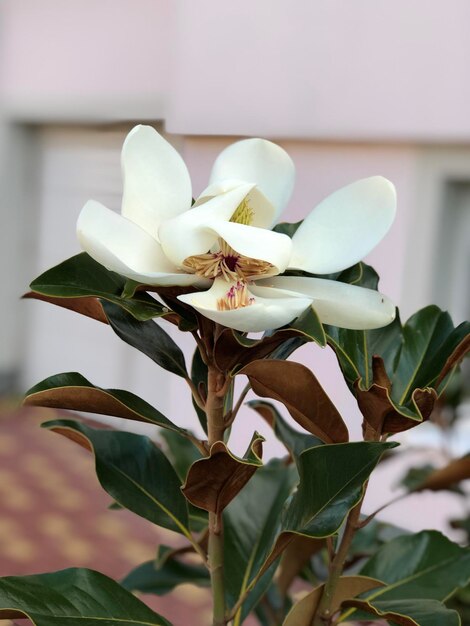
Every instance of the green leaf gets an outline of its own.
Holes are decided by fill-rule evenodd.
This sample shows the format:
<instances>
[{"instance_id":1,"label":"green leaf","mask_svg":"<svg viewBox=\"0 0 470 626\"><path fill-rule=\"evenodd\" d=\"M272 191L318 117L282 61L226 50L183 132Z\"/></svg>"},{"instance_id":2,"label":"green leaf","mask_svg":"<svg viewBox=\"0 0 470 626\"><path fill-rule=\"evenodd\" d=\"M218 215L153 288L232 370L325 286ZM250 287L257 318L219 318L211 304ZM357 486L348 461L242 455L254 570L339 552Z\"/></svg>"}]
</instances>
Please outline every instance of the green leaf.
<instances>
[{"instance_id":1,"label":"green leaf","mask_svg":"<svg viewBox=\"0 0 470 626\"><path fill-rule=\"evenodd\" d=\"M295 233L302 223L303 221L302 219L301 221L294 223L283 222L275 225L272 230L279 233L287 235L292 238Z\"/></svg>"},{"instance_id":2,"label":"green leaf","mask_svg":"<svg viewBox=\"0 0 470 626\"><path fill-rule=\"evenodd\" d=\"M172 464L182 482L186 480L187 472L192 464L201 458L201 453L196 446L187 439L175 432L167 430L160 433L165 443L165 454Z\"/></svg>"},{"instance_id":3,"label":"green leaf","mask_svg":"<svg viewBox=\"0 0 470 626\"><path fill-rule=\"evenodd\" d=\"M297 331L298 336L306 341L313 341L322 347L326 346L327 341L324 329L316 312L313 307L308 307L303 313L286 327L285 330L281 329L277 332L281 333L284 332L288 333L289 330L293 331Z\"/></svg>"},{"instance_id":4,"label":"green leaf","mask_svg":"<svg viewBox=\"0 0 470 626\"><path fill-rule=\"evenodd\" d=\"M261 400L253 400L245 403L251 408L257 412L273 429L276 436L285 446L291 455L296 461L298 457L305 449L324 444L319 438L299 432L291 427L272 404Z\"/></svg>"},{"instance_id":5,"label":"green leaf","mask_svg":"<svg viewBox=\"0 0 470 626\"><path fill-rule=\"evenodd\" d=\"M438 395L442 392L446 380L470 348L470 323L464 322L455 329L449 314L434 306L430 306L416 312L403 327L398 318L387 327L370 331L357 331L327 327L328 342L336 354L345 378L356 397L366 422L380 434L401 432L418 424L427 419L431 413Z\"/></svg>"},{"instance_id":6,"label":"green leaf","mask_svg":"<svg viewBox=\"0 0 470 626\"><path fill-rule=\"evenodd\" d=\"M359 262L353 266L340 272L336 279L341 282L359 286L370 289L377 290L378 288L379 277L376 271L370 266L363 262Z\"/></svg>"},{"instance_id":7,"label":"green leaf","mask_svg":"<svg viewBox=\"0 0 470 626\"><path fill-rule=\"evenodd\" d=\"M97 476L103 489L120 505L147 519L155 524L182 534L190 539L188 512L186 502L180 490L181 484L175 471L163 453L148 437L125 432L93 429L83 424L69 420L55 420L44 423L43 427L58 433L74 441L94 453Z\"/></svg>"},{"instance_id":8,"label":"green leaf","mask_svg":"<svg viewBox=\"0 0 470 626\"><path fill-rule=\"evenodd\" d=\"M434 385L441 375L447 360L458 346L470 333L470 322L464 322L455 329L450 316L447 312L442 311L436 306L429 306L415 313L407 322L403 329L403 345L392 379L392 398L400 404L406 404L411 397L413 388L423 388Z\"/></svg>"},{"instance_id":9,"label":"green leaf","mask_svg":"<svg viewBox=\"0 0 470 626\"><path fill-rule=\"evenodd\" d=\"M372 383L372 355L378 355L383 359L386 371L394 371L395 363L402 345L402 333L400 320L398 314L394 322L382 328L368 331L352 330L330 326L325 326L328 343L335 352L347 383L352 390L356 380L360 378L364 387L369 387Z\"/></svg>"},{"instance_id":10,"label":"green leaf","mask_svg":"<svg viewBox=\"0 0 470 626\"><path fill-rule=\"evenodd\" d=\"M426 479L436 470L435 466L430 464L426 464L418 467L411 467L404 476L400 480L399 485L405 487L409 491L413 491L423 484Z\"/></svg>"},{"instance_id":11,"label":"green leaf","mask_svg":"<svg viewBox=\"0 0 470 626\"><path fill-rule=\"evenodd\" d=\"M150 423L179 433L185 436L190 434L175 425L156 409L141 398L125 390L113 389L105 389L95 386L80 374L75 372L56 374L44 380L32 387L26 394L23 404L31 406L41 406L66 409L113 416L138 421Z\"/></svg>"},{"instance_id":12,"label":"green leaf","mask_svg":"<svg viewBox=\"0 0 470 626\"><path fill-rule=\"evenodd\" d=\"M207 393L208 369L206 364L202 360L200 352L198 348L195 349L191 365L191 379L197 389L205 400ZM200 423L205 433L207 434L207 417L205 411L196 404L193 397L193 404Z\"/></svg>"},{"instance_id":13,"label":"green leaf","mask_svg":"<svg viewBox=\"0 0 470 626\"><path fill-rule=\"evenodd\" d=\"M401 600L419 598L444 601L458 588L463 586L470 580L470 549L462 548L437 531L423 531L417 534L401 536L385 544L365 565L361 570L361 575L378 578L388 585L367 597L367 600Z\"/></svg>"},{"instance_id":14,"label":"green leaf","mask_svg":"<svg viewBox=\"0 0 470 626\"><path fill-rule=\"evenodd\" d=\"M407 531L388 523L382 522L375 519L369 521L366 526L360 529L354 536L349 549L346 570L357 572L360 565L362 565L386 543L399 536L407 534ZM363 521L367 516L361 515L360 520ZM349 570L349 568L354 568L353 570Z\"/></svg>"},{"instance_id":15,"label":"green leaf","mask_svg":"<svg viewBox=\"0 0 470 626\"><path fill-rule=\"evenodd\" d=\"M298 460L299 482L296 492L285 508L281 517L279 532L269 555L262 567L261 572L265 571L281 554L293 538L298 535L319 539L333 535L337 532L348 513L361 499L364 485L383 453L397 445L392 442L383 443L373 442L351 442L353 443L328 444L308 449L301 453Z\"/></svg>"},{"instance_id":16,"label":"green leaf","mask_svg":"<svg viewBox=\"0 0 470 626\"><path fill-rule=\"evenodd\" d=\"M163 595L171 591L178 585L186 583L205 587L210 585L210 579L208 571L205 567L196 565L188 564L174 558L166 560L159 568L155 561L149 561L137 567L128 574L121 583L123 587L133 592L148 593L158 595Z\"/></svg>"},{"instance_id":17,"label":"green leaf","mask_svg":"<svg viewBox=\"0 0 470 626\"><path fill-rule=\"evenodd\" d=\"M385 451L395 447L396 443L358 442L324 445L306 450L299 456L298 466L300 479L297 491L292 501L284 512L282 523L283 532L301 534L317 538L330 536L337 531L351 508L355 506L361 497L363 486ZM382 577L369 574L364 574L379 579Z\"/></svg>"},{"instance_id":18,"label":"green leaf","mask_svg":"<svg viewBox=\"0 0 470 626\"><path fill-rule=\"evenodd\" d=\"M174 341L158 324L151 320L139 321L118 306L108 302L104 302L103 307L110 326L121 339L147 356L164 369L184 378L188 377L183 353Z\"/></svg>"},{"instance_id":19,"label":"green leaf","mask_svg":"<svg viewBox=\"0 0 470 626\"><path fill-rule=\"evenodd\" d=\"M65 261L43 273L31 283L30 287L33 292L55 298L99 298L118 305L137 319L146 320L167 314L169 310L145 292L137 292L131 299L122 295L126 284L126 279L115 273L108 270L94 260L87 253L81 253ZM60 304L60 300L56 300L54 304Z\"/></svg>"},{"instance_id":20,"label":"green leaf","mask_svg":"<svg viewBox=\"0 0 470 626\"><path fill-rule=\"evenodd\" d=\"M201 453L197 447L188 439L175 432L168 430L163 430L160 434L165 443L164 451L167 457L176 471L182 483L184 483L189 469L192 464L201 458ZM207 513L199 508L193 506L192 504L188 503L188 509L190 520L190 525L193 530L199 532L203 530L207 527Z\"/></svg>"},{"instance_id":21,"label":"green leaf","mask_svg":"<svg viewBox=\"0 0 470 626\"><path fill-rule=\"evenodd\" d=\"M15 576L0 578L0 619L11 619L27 617L37 626L103 626L172 626L169 622L156 613L113 580L96 571L85 569L67 569L58 572L20 577Z\"/></svg>"},{"instance_id":22,"label":"green leaf","mask_svg":"<svg viewBox=\"0 0 470 626\"><path fill-rule=\"evenodd\" d=\"M225 577L228 605L232 607L254 578L269 554L278 529L279 517L285 502L292 490L296 479L296 473L293 466L287 467L278 460L274 460L259 469L245 487L224 511L224 538L225 560L231 565L225 569ZM234 626L241 624L244 618L251 610L269 585L275 570L271 568L250 594L234 622Z\"/></svg>"},{"instance_id":23,"label":"green leaf","mask_svg":"<svg viewBox=\"0 0 470 626\"><path fill-rule=\"evenodd\" d=\"M433 600L425 600L416 599L392 600L384 601L348 600L343 603L343 607L355 607L361 609L361 613L358 617L367 618L367 614L371 614L377 617L388 620L390 624L401 626L461 626L461 622L457 611L447 609L444 605L437 601Z\"/></svg>"}]
</instances>

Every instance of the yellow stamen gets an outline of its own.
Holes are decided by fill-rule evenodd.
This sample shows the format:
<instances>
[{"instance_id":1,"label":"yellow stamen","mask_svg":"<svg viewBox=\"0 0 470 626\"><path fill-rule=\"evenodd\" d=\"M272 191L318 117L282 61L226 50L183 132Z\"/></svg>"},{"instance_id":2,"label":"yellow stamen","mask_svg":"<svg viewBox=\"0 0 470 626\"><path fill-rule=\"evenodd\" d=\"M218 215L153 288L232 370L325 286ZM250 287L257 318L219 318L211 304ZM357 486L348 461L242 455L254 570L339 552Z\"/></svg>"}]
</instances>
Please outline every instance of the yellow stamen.
<instances>
[{"instance_id":1,"label":"yellow stamen","mask_svg":"<svg viewBox=\"0 0 470 626\"><path fill-rule=\"evenodd\" d=\"M251 225L253 221L254 214L254 210L250 207L247 199L245 198L239 205L233 214L230 220L231 222L241 224L247 225Z\"/></svg>"},{"instance_id":2,"label":"yellow stamen","mask_svg":"<svg viewBox=\"0 0 470 626\"><path fill-rule=\"evenodd\" d=\"M248 306L254 303L255 299L249 295L246 283L239 281L237 281L236 285L232 285L224 297L217 300L217 309L220 311L234 310Z\"/></svg>"},{"instance_id":3,"label":"yellow stamen","mask_svg":"<svg viewBox=\"0 0 470 626\"><path fill-rule=\"evenodd\" d=\"M184 269L205 278L215 279L222 276L227 282L231 282L240 280L247 280L253 277L258 277L269 274L274 266L268 262L240 255L223 240L219 238L218 243L220 250L216 252L192 256L185 259L183 265Z\"/></svg>"}]
</instances>

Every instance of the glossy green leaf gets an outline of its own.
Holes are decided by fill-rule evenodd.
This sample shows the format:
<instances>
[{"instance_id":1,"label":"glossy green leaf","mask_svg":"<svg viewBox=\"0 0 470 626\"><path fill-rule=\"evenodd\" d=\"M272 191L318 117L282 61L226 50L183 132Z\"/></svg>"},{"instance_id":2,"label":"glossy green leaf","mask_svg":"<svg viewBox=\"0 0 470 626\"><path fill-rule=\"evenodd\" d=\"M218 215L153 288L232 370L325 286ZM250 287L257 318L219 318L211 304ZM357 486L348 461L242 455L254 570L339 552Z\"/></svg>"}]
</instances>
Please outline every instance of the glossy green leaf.
<instances>
[{"instance_id":1,"label":"glossy green leaf","mask_svg":"<svg viewBox=\"0 0 470 626\"><path fill-rule=\"evenodd\" d=\"M383 359L386 371L394 371L396 361L402 345L402 331L398 313L395 321L382 328L368 331L352 330L329 326L325 326L328 343L335 352L346 380L352 390L356 379L360 379L365 388L369 387L372 383L373 374L372 369L372 355L378 355Z\"/></svg>"},{"instance_id":2,"label":"glossy green leaf","mask_svg":"<svg viewBox=\"0 0 470 626\"><path fill-rule=\"evenodd\" d=\"M309 277L342 282L367 288L377 290L379 277L376 271L370 266L362 262L359 262L352 266L341 271L325 274L315 274L300 270L287 270L284 275ZM300 222L296 224L281 224L280 227L286 227L286 234L296 230L300 224ZM282 229L278 232L284 232Z\"/></svg>"},{"instance_id":3,"label":"glossy green leaf","mask_svg":"<svg viewBox=\"0 0 470 626\"><path fill-rule=\"evenodd\" d=\"M37 626L172 626L169 622L156 613L113 580L96 571L85 569L68 569L57 572L19 577L15 576L0 578L0 619L11 619L27 617Z\"/></svg>"},{"instance_id":4,"label":"glossy green leaf","mask_svg":"<svg viewBox=\"0 0 470 626\"><path fill-rule=\"evenodd\" d=\"M174 424L155 408L142 399L128 391L116 389L105 389L95 386L77 372L69 372L52 376L38 383L27 392L24 401L24 405L66 409L113 416L153 424L179 433L188 436L187 432Z\"/></svg>"},{"instance_id":5,"label":"glossy green leaf","mask_svg":"<svg viewBox=\"0 0 470 626\"><path fill-rule=\"evenodd\" d=\"M94 260L87 253L81 253L46 271L33 281L30 286L31 290L36 293L57 298L99 298L118 305L139 320L146 320L167 314L169 310L145 292L136 292L131 299L122 295L126 284L126 279L115 273L108 270Z\"/></svg>"},{"instance_id":6,"label":"glossy green leaf","mask_svg":"<svg viewBox=\"0 0 470 626\"><path fill-rule=\"evenodd\" d=\"M168 287L158 286L148 288L151 291L155 291L172 312L177 315L179 319L175 320L180 330L186 332L196 330L198 327L198 315L193 307L182 302L177 297L194 291L194 287L186 287L172 286ZM210 323L208 319L204 318Z\"/></svg>"},{"instance_id":7,"label":"glossy green leaf","mask_svg":"<svg viewBox=\"0 0 470 626\"><path fill-rule=\"evenodd\" d=\"M208 367L202 360L199 349L196 347L191 364L191 379L202 398L205 400L207 393ZM205 433L207 434L207 417L205 411L196 404L193 397L193 404L200 423Z\"/></svg>"},{"instance_id":8,"label":"glossy green leaf","mask_svg":"<svg viewBox=\"0 0 470 626\"><path fill-rule=\"evenodd\" d=\"M270 551L278 530L280 513L288 496L292 491L296 478L296 473L293 466L286 467L282 462L275 460L259 469L245 487L224 511L224 541L226 562L231 565L225 569L225 579L228 605L232 607L255 577ZM254 606L271 582L275 570L271 567L250 594L234 621L234 626L238 626Z\"/></svg>"},{"instance_id":9,"label":"glossy green leaf","mask_svg":"<svg viewBox=\"0 0 470 626\"><path fill-rule=\"evenodd\" d=\"M189 469L192 464L201 458L201 452L191 441L180 434L169 430L163 430L160 434L165 443L164 450L167 457L176 471L182 483L184 483ZM190 521L190 525L193 530L199 532L203 530L207 527L207 513L199 508L193 506L192 504L188 503L188 509Z\"/></svg>"},{"instance_id":10,"label":"glossy green leaf","mask_svg":"<svg viewBox=\"0 0 470 626\"><path fill-rule=\"evenodd\" d=\"M361 609L361 614L356 617L366 619L371 614L377 617L388 620L389 623L398 626L461 626L461 622L457 611L447 609L444 605L437 601L433 600L413 599L379 601L353 600L348 600L343 603L343 607L356 607Z\"/></svg>"},{"instance_id":11,"label":"glossy green leaf","mask_svg":"<svg viewBox=\"0 0 470 626\"><path fill-rule=\"evenodd\" d=\"M449 314L434 306L430 306L416 312L403 327L398 318L387 327L370 331L356 331L327 327L328 341L336 354L346 380L357 399L366 422L378 432L395 433L411 428L429 417L438 395L442 390L444 382L470 348L470 323L464 322L455 329Z\"/></svg>"},{"instance_id":12,"label":"glossy green leaf","mask_svg":"<svg viewBox=\"0 0 470 626\"><path fill-rule=\"evenodd\" d=\"M364 562L365 559L370 557L379 550L382 546L398 536L406 535L407 531L386 522L378 521L376 518L371 520L368 524L355 534L351 543L348 558L348 564L355 564L360 561ZM365 519L365 515L360 519Z\"/></svg>"},{"instance_id":13,"label":"glossy green leaf","mask_svg":"<svg viewBox=\"0 0 470 626\"><path fill-rule=\"evenodd\" d=\"M301 535L319 539L333 535L337 532L350 510L358 503L362 495L364 485L384 452L395 447L397 443L360 442L329 444L307 449L299 455L297 466L300 478L296 492L285 508L281 517L278 535L270 553L260 571L265 571L282 553L294 536Z\"/></svg>"},{"instance_id":14,"label":"glossy green leaf","mask_svg":"<svg viewBox=\"0 0 470 626\"><path fill-rule=\"evenodd\" d=\"M338 530L348 512L360 499L363 487L384 452L395 447L396 443L358 442L324 445L305 450L299 457L298 466L300 478L298 488L292 501L284 512L282 523L283 532L301 534L317 538L330 536ZM382 579L371 574L363 574L376 578Z\"/></svg>"},{"instance_id":15,"label":"glossy green leaf","mask_svg":"<svg viewBox=\"0 0 470 626\"><path fill-rule=\"evenodd\" d=\"M465 322L454 328L450 315L446 312L442 311L436 306L430 306L419 311L409 319L403 328L403 344L392 379L392 398L400 404L405 404L409 401L413 389L434 386L446 364L447 360L458 346L470 333L470 322Z\"/></svg>"},{"instance_id":16,"label":"glossy green leaf","mask_svg":"<svg viewBox=\"0 0 470 626\"><path fill-rule=\"evenodd\" d=\"M399 484L404 487L409 491L413 491L423 484L426 479L435 471L436 467L430 464L426 464L418 467L411 467L401 479Z\"/></svg>"},{"instance_id":17,"label":"glossy green leaf","mask_svg":"<svg viewBox=\"0 0 470 626\"><path fill-rule=\"evenodd\" d=\"M302 338L304 342L313 341L322 347L324 347L327 342L325 332L318 316L313 307L308 307L304 312L284 329L279 329L277 333L283 333L295 332L298 337Z\"/></svg>"},{"instance_id":18,"label":"glossy green leaf","mask_svg":"<svg viewBox=\"0 0 470 626\"><path fill-rule=\"evenodd\" d=\"M196 446L187 439L183 437L178 433L168 430L166 431L161 431L160 435L163 439L165 443L165 454L172 464L182 482L186 480L187 472L192 464L201 458L201 453Z\"/></svg>"},{"instance_id":19,"label":"glossy green leaf","mask_svg":"<svg viewBox=\"0 0 470 626\"><path fill-rule=\"evenodd\" d=\"M153 320L141 321L137 320L131 315L115 304L103 301L103 308L109 323L113 330L122 340L147 356L164 369L184 378L188 377L183 353L173 339Z\"/></svg>"},{"instance_id":20,"label":"glossy green leaf","mask_svg":"<svg viewBox=\"0 0 470 626\"><path fill-rule=\"evenodd\" d=\"M167 560L159 567L155 561L149 561L138 566L127 575L121 583L123 587L133 592L147 593L158 595L163 595L173 590L176 586L186 583L205 587L210 585L210 579L208 570L205 567L186 563L173 558Z\"/></svg>"},{"instance_id":21,"label":"glossy green leaf","mask_svg":"<svg viewBox=\"0 0 470 626\"><path fill-rule=\"evenodd\" d=\"M431 599L444 601L458 588L464 586L470 579L470 549L462 548L437 531L424 531L417 534L398 537L384 545L365 565L361 570L361 574L382 580L387 586L368 596L366 600L402 600L416 598Z\"/></svg>"},{"instance_id":22,"label":"glossy green leaf","mask_svg":"<svg viewBox=\"0 0 470 626\"><path fill-rule=\"evenodd\" d=\"M279 233L287 235L292 238L295 233L300 226L302 224L303 220L295 223L282 222L275 225L272 230Z\"/></svg>"},{"instance_id":23,"label":"glossy green leaf","mask_svg":"<svg viewBox=\"0 0 470 626\"><path fill-rule=\"evenodd\" d=\"M376 271L371 266L364 263L364 262L360 262L351 267L341 271L336 278L338 281L370 289L377 290L378 288L379 277Z\"/></svg>"},{"instance_id":24,"label":"glossy green leaf","mask_svg":"<svg viewBox=\"0 0 470 626\"><path fill-rule=\"evenodd\" d=\"M284 445L294 459L297 459L300 454L306 449L324 444L319 438L299 432L290 426L273 405L267 402L260 400L247 401L247 405L258 413L273 429L276 436Z\"/></svg>"},{"instance_id":25,"label":"glossy green leaf","mask_svg":"<svg viewBox=\"0 0 470 626\"><path fill-rule=\"evenodd\" d=\"M122 506L158 525L182 534L189 538L189 522L186 501L180 490L181 483L175 471L161 450L147 437L131 433L117 431L94 429L80 423L69 420L53 420L42 425L72 440L94 453L97 476L104 490L117 502Z\"/></svg>"}]
</instances>

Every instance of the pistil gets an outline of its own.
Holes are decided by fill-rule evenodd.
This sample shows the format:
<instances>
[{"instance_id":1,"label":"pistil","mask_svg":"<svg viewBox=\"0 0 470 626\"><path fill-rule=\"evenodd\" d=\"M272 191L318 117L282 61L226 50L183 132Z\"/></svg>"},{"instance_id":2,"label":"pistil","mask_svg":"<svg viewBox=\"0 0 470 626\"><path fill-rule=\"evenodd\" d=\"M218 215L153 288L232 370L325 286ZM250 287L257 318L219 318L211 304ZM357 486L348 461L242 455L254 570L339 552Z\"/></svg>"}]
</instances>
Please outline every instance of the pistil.
<instances>
[{"instance_id":1,"label":"pistil","mask_svg":"<svg viewBox=\"0 0 470 626\"><path fill-rule=\"evenodd\" d=\"M234 310L248 306L249 306L255 302L255 298L249 295L246 283L238 280L236 284L231 286L224 297L217 300L217 310L222 311Z\"/></svg>"}]
</instances>

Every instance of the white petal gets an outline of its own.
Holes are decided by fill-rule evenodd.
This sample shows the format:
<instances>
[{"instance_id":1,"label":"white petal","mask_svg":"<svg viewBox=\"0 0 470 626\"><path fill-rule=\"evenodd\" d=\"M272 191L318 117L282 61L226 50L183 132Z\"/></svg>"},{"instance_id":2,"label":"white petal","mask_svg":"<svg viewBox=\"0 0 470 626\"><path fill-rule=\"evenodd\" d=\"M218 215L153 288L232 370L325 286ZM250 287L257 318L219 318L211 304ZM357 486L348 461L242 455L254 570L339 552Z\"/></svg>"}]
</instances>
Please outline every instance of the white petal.
<instances>
[{"instance_id":1,"label":"white petal","mask_svg":"<svg viewBox=\"0 0 470 626\"><path fill-rule=\"evenodd\" d=\"M355 182L333 193L320 203L303 222L293 237L293 254L289 267L319 274L334 272L350 267L363 258L375 247L388 231L394 219L396 206L396 193L393 184L383 177L377 176Z\"/></svg>"},{"instance_id":2,"label":"white petal","mask_svg":"<svg viewBox=\"0 0 470 626\"><path fill-rule=\"evenodd\" d=\"M215 233L230 245L235 251L244 256L251 258L268 262L274 266L273 274L278 274L284 272L288 264L291 254L291 239L286 235L268 230L231 222L221 222L213 224L212 229Z\"/></svg>"},{"instance_id":3,"label":"white petal","mask_svg":"<svg viewBox=\"0 0 470 626\"><path fill-rule=\"evenodd\" d=\"M250 184L239 185L223 194L216 196L199 206L195 207L176 217L162 222L159 229L159 238L166 256L178 267L182 266L184 260L190 256L207 253L217 240L218 235L212 228L214 222L229 221L236 209L254 186Z\"/></svg>"},{"instance_id":4,"label":"white petal","mask_svg":"<svg viewBox=\"0 0 470 626\"><path fill-rule=\"evenodd\" d=\"M255 294L262 294L261 287L271 287L291 293L296 293L299 298L311 297L312 306L323 323L345 328L360 330L372 329L386 326L395 319L395 307L389 298L376 291L336 281L304 277L279 276L258 282L260 290L252 289Z\"/></svg>"},{"instance_id":5,"label":"white petal","mask_svg":"<svg viewBox=\"0 0 470 626\"><path fill-rule=\"evenodd\" d=\"M177 151L152 127L140 125L132 129L127 136L122 149L121 161L124 185L122 203L122 214L137 224L157 239L158 227L161 221L177 215L191 207L191 182L185 163Z\"/></svg>"},{"instance_id":6,"label":"white petal","mask_svg":"<svg viewBox=\"0 0 470 626\"><path fill-rule=\"evenodd\" d=\"M292 297L282 298L277 297L271 298L256 297L251 305L234 310L222 311L217 310L217 301L226 296L231 284L221 279L216 279L211 289L205 292L199 292L177 296L180 300L193 307L204 316L224 326L243 332L259 332L277 328L285 325L300 315L311 303L311 298Z\"/></svg>"},{"instance_id":7,"label":"white petal","mask_svg":"<svg viewBox=\"0 0 470 626\"><path fill-rule=\"evenodd\" d=\"M253 211L253 218L252 225L261 228L271 228L273 224L277 219L277 215L275 207L257 187L253 187L245 198L249 206ZM194 207L199 206L215 196L225 193L242 185L246 184L246 181L234 180L224 180L212 183L204 190L195 202Z\"/></svg>"},{"instance_id":8,"label":"white petal","mask_svg":"<svg viewBox=\"0 0 470 626\"><path fill-rule=\"evenodd\" d=\"M253 138L240 141L230 145L220 153L215 162L211 173L210 182L212 183L229 179L236 179L254 183L262 193L273 206L274 212L272 219L272 224L276 221L287 204L292 194L295 177L295 167L291 158L281 147L267 140Z\"/></svg>"},{"instance_id":9,"label":"white petal","mask_svg":"<svg viewBox=\"0 0 470 626\"><path fill-rule=\"evenodd\" d=\"M177 285L181 286L197 284L201 284L201 279L191 274L185 274L179 273L171 262L165 257L159 243L146 232L134 223L110 210L98 202L91 200L83 208L77 221L77 233L79 241L82 247L89 255L108 269L139 282L152 285Z\"/></svg>"}]
</instances>

